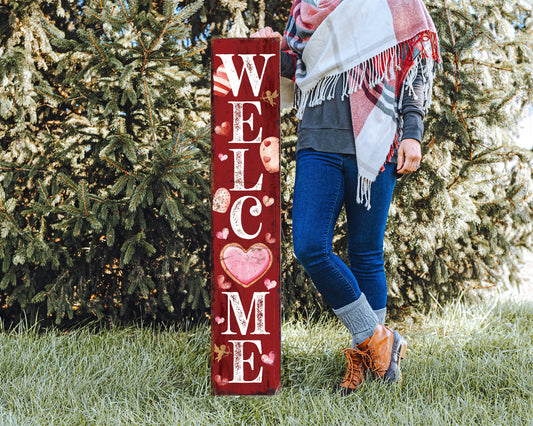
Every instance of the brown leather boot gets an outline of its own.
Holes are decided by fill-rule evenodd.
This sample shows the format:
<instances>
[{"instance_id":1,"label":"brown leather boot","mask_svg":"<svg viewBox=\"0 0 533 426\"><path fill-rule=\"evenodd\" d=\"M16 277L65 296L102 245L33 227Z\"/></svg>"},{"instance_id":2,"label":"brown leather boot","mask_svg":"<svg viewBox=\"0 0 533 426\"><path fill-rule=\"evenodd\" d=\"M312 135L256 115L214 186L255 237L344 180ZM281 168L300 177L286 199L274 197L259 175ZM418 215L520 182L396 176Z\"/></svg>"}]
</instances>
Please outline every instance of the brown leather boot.
<instances>
[{"instance_id":1,"label":"brown leather boot","mask_svg":"<svg viewBox=\"0 0 533 426\"><path fill-rule=\"evenodd\" d=\"M364 359L366 366L381 379L390 382L401 382L400 360L405 358L407 343L399 333L379 323L373 335L358 345L358 349L365 354Z\"/></svg>"},{"instance_id":2,"label":"brown leather boot","mask_svg":"<svg viewBox=\"0 0 533 426\"><path fill-rule=\"evenodd\" d=\"M370 362L369 355L356 348L347 348L342 350L347 359L347 370L343 381L340 386L343 393L348 394L352 392L362 384L366 377L367 362Z\"/></svg>"}]
</instances>

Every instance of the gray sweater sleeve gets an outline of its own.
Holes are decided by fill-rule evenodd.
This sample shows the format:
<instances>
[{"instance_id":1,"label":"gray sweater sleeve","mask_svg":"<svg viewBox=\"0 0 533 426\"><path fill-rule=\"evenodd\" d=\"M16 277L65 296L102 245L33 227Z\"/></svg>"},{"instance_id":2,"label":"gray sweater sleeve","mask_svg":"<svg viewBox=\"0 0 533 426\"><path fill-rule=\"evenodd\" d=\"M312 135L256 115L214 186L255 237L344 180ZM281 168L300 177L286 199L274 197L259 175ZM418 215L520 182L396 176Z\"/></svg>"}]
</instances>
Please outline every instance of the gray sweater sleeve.
<instances>
[{"instance_id":1,"label":"gray sweater sleeve","mask_svg":"<svg viewBox=\"0 0 533 426\"><path fill-rule=\"evenodd\" d=\"M286 78L293 80L295 74L296 66L296 65L292 56L286 52L285 51L281 51L280 61L281 69L281 75Z\"/></svg>"},{"instance_id":2,"label":"gray sweater sleeve","mask_svg":"<svg viewBox=\"0 0 533 426\"><path fill-rule=\"evenodd\" d=\"M410 89L406 88L403 95L402 107L400 113L403 119L402 134L402 140L410 138L415 139L421 142L423 137L424 129L423 119L425 115L423 107L424 101L424 91L421 67L420 66L417 75L413 83L413 94Z\"/></svg>"}]
</instances>

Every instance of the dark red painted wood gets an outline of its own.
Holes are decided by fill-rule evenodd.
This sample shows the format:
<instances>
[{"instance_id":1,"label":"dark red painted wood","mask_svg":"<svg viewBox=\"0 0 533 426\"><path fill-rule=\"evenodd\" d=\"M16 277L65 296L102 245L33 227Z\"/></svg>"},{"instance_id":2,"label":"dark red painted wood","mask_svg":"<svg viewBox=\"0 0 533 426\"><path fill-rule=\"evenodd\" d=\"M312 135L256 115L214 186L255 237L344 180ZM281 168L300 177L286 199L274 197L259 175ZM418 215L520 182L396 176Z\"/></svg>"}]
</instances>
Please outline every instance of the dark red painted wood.
<instances>
[{"instance_id":1,"label":"dark red painted wood","mask_svg":"<svg viewBox=\"0 0 533 426\"><path fill-rule=\"evenodd\" d=\"M280 194L279 95L279 43L270 39L214 39L212 43L212 154L211 162L212 218L212 303L211 316L212 338L211 358L213 394L226 395L273 394L280 386Z\"/></svg>"}]
</instances>

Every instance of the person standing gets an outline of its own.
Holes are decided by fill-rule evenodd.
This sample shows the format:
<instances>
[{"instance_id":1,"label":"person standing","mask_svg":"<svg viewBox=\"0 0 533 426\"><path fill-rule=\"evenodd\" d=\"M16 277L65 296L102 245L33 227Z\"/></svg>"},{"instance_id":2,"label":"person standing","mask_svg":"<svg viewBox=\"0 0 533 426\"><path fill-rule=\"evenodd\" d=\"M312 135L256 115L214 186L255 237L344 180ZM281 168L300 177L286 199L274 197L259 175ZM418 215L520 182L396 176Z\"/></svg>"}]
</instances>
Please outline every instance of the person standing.
<instances>
[{"instance_id":1,"label":"person standing","mask_svg":"<svg viewBox=\"0 0 533 426\"><path fill-rule=\"evenodd\" d=\"M414 172L420 167L423 119L429 107L436 63L440 61L437 32L422 0L294 0L284 36L268 27L258 30L252 37L271 37L281 40L281 74L295 83L298 126L296 177L293 200L293 239L295 255L311 277L314 285L352 335L352 347L343 350L349 366L340 387L348 393L356 389L366 380L368 370L379 379L390 383L401 381L400 360L406 356L407 342L398 332L385 326L387 287L383 256L383 241L388 213L396 180L403 175ZM346 209L349 266L332 251L334 228L343 205Z\"/></svg>"}]
</instances>

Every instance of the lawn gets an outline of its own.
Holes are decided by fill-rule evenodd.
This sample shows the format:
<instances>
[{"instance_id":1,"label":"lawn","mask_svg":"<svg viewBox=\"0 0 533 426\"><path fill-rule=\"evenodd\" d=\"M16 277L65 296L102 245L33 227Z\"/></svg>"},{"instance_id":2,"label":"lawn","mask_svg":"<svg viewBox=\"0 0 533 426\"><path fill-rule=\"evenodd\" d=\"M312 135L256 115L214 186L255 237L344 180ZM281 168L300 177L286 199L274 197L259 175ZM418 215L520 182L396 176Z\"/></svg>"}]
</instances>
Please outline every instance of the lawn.
<instances>
[{"instance_id":1,"label":"lawn","mask_svg":"<svg viewBox=\"0 0 533 426\"><path fill-rule=\"evenodd\" d=\"M357 392L347 397L339 395L338 388L345 366L341 349L350 340L347 332L333 319L288 322L283 325L282 350L282 389L274 397L210 397L209 370L209 330L207 326L157 329L132 327L101 330L91 327L65 332L55 330L42 332L22 326L15 330L1 332L0 363L0 425L167 425L260 424L329 425L352 424L461 425L466 424L533 425L533 302L501 298L470 305L459 302L426 316L417 315L417 321L398 324L409 341L409 349L402 367L404 380L401 386L385 386L376 381L369 381Z\"/></svg>"}]
</instances>

